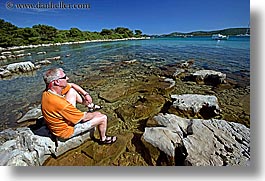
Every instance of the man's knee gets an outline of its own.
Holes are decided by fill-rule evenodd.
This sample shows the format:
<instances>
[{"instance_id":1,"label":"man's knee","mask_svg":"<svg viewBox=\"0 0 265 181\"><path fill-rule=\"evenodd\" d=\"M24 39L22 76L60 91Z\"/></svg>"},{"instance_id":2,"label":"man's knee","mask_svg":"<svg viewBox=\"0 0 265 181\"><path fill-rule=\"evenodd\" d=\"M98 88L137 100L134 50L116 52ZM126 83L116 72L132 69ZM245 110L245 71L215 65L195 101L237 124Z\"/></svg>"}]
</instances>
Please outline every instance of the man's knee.
<instances>
[{"instance_id":1,"label":"man's knee","mask_svg":"<svg viewBox=\"0 0 265 181\"><path fill-rule=\"evenodd\" d=\"M107 116L106 115L99 112L94 112L95 116L95 117L99 118L102 122L107 122Z\"/></svg>"},{"instance_id":2,"label":"man's knee","mask_svg":"<svg viewBox=\"0 0 265 181\"><path fill-rule=\"evenodd\" d=\"M102 113L102 118L107 124L107 116L103 114Z\"/></svg>"}]
</instances>

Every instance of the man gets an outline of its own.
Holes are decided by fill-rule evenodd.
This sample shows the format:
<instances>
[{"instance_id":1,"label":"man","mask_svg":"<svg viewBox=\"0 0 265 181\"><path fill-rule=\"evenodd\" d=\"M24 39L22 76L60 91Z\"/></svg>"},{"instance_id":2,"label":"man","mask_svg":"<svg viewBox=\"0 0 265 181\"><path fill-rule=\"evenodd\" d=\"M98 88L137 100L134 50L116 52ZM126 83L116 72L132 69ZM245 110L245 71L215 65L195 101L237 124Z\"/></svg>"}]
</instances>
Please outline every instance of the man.
<instances>
[{"instance_id":1,"label":"man","mask_svg":"<svg viewBox=\"0 0 265 181\"><path fill-rule=\"evenodd\" d=\"M46 71L43 75L44 82L46 83L46 89L42 95L42 113L47 125L52 133L59 138L65 140L80 134L84 129L87 130L97 126L98 128L100 139L100 144L110 144L116 141L117 137L113 136L106 136L107 124L107 116L99 112L82 112L76 108L76 104L79 103L84 105L88 105L92 103L92 99L90 95L83 89L79 86L73 83L68 83L69 78L67 77L62 68L54 68Z\"/></svg>"}]
</instances>

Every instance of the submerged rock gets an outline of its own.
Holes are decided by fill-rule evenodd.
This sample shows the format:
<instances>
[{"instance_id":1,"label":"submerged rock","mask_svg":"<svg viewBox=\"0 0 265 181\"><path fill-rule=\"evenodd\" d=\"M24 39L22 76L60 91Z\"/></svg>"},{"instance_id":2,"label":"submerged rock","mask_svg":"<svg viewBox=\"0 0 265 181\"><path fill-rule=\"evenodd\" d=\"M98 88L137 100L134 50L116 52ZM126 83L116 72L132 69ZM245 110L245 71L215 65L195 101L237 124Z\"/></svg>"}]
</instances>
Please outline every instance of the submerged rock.
<instances>
[{"instance_id":1,"label":"submerged rock","mask_svg":"<svg viewBox=\"0 0 265 181\"><path fill-rule=\"evenodd\" d=\"M212 70L199 70L192 74L193 78L197 83L201 84L206 83L204 84L216 85L224 83L226 83L226 74Z\"/></svg>"}]
</instances>

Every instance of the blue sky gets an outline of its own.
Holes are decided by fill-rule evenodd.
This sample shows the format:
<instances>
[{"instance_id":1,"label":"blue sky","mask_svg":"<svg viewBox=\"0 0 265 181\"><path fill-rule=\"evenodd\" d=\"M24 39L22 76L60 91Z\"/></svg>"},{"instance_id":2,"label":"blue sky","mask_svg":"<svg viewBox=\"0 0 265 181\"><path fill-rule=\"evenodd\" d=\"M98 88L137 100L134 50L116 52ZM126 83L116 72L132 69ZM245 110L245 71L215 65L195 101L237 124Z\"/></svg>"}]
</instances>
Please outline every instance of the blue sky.
<instances>
[{"instance_id":1,"label":"blue sky","mask_svg":"<svg viewBox=\"0 0 265 181\"><path fill-rule=\"evenodd\" d=\"M132 30L140 29L145 34L165 34L175 32L206 31L237 27L247 27L250 22L250 0L161 0L163 1L154 0L75 0L77 1L69 0L0 0L0 18L19 27L31 27L37 24L44 24L56 27L58 29L63 29L68 30L73 27L78 28L83 31L100 31L103 29L110 29L118 27L126 27ZM90 4L90 9L22 9L15 8L15 4L26 3L38 4L36 2L45 3L51 2L55 4L62 2L65 4L79 4L83 3ZM8 3L12 1L13 8L6 8L6 3Z\"/></svg>"}]
</instances>

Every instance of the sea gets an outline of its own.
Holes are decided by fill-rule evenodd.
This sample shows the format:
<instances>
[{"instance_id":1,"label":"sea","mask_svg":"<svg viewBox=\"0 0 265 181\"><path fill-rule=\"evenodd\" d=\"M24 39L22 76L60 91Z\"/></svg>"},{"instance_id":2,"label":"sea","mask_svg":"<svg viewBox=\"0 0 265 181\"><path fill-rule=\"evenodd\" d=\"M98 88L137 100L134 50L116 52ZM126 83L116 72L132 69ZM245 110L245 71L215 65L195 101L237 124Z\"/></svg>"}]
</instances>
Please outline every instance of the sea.
<instances>
[{"instance_id":1,"label":"sea","mask_svg":"<svg viewBox=\"0 0 265 181\"><path fill-rule=\"evenodd\" d=\"M82 73L84 67L92 69L102 64L127 60L136 60L140 62L154 64L161 66L166 65L174 65L177 63L193 59L195 66L201 69L207 69L219 71L226 74L228 79L236 82L242 86L250 86L250 37L244 37L230 36L228 40L212 40L211 37L189 37L183 38L179 37L155 38L140 40L117 41L105 42L93 42L78 44L55 46L33 48L24 50L24 54L30 53L32 55L6 61L0 61L0 67L13 63L25 61L30 61L34 63L47 58L60 56L62 58L58 61L53 61L48 65L41 66L41 68L28 74L18 75L3 79L0 79L0 130L19 126L15 123L20 116L25 114L25 110L40 104L41 93L46 88L41 75L48 69L54 67L62 67L70 78ZM38 52L45 52L45 54L38 54Z\"/></svg>"}]
</instances>

